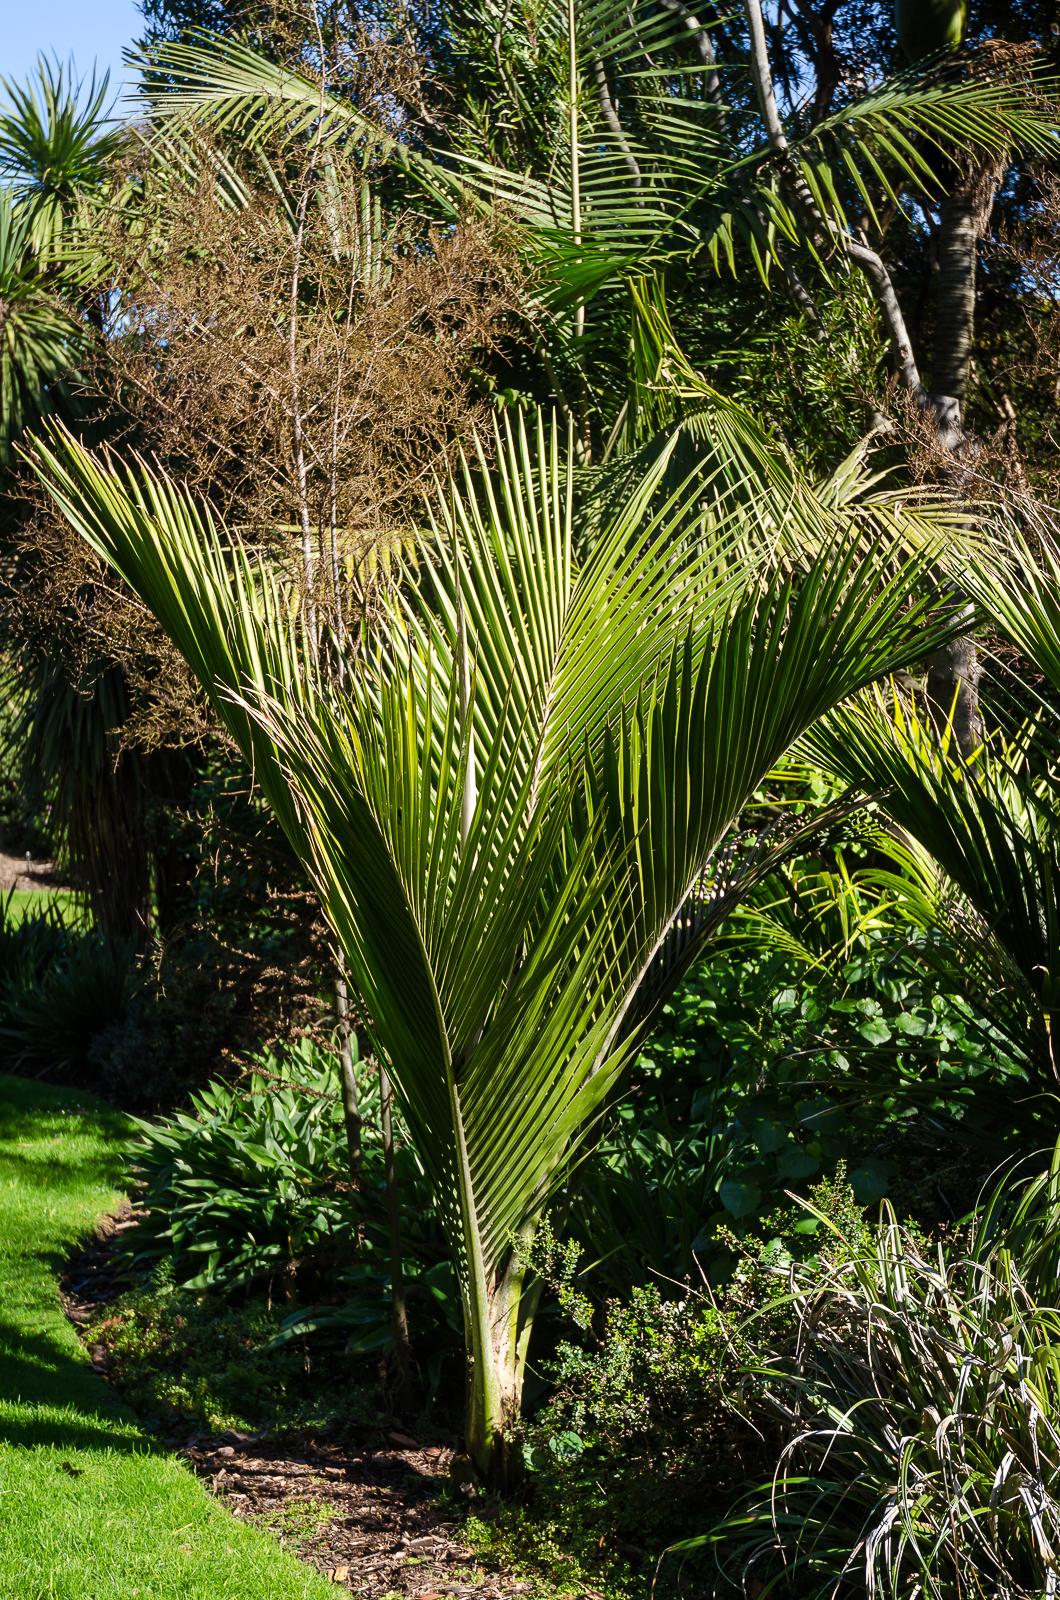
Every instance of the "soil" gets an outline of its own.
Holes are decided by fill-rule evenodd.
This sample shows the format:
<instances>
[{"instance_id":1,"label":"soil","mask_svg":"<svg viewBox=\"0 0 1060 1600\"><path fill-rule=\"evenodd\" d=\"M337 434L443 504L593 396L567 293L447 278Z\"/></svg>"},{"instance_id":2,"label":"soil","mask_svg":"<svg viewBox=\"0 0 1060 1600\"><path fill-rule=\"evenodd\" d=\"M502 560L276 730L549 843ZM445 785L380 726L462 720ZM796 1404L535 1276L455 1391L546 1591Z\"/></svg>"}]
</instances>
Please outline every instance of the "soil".
<instances>
[{"instance_id":1,"label":"soil","mask_svg":"<svg viewBox=\"0 0 1060 1600\"><path fill-rule=\"evenodd\" d=\"M439 1503L440 1491L448 1485L451 1450L442 1445L426 1446L394 1433L385 1448L356 1450L322 1441L274 1442L226 1436L229 1442L189 1443L181 1452L236 1514L267 1525L296 1545L300 1556L334 1581L369 1600L385 1596L434 1597L474 1597L484 1600L527 1594L532 1584L489 1568L461 1541L459 1514Z\"/></svg>"},{"instance_id":2,"label":"soil","mask_svg":"<svg viewBox=\"0 0 1060 1600\"><path fill-rule=\"evenodd\" d=\"M552 1592L551 1587L508 1574L470 1549L460 1536L463 1518L452 1493L453 1447L450 1441L419 1441L396 1431L362 1444L303 1435L253 1436L230 1431L215 1437L195 1437L179 1442L178 1451L235 1515L263 1525L337 1585L367 1600L407 1597L411 1600L500 1600ZM123 1232L136 1224L136 1212L126 1203L70 1262L61 1285L64 1310L81 1332L123 1287L115 1266L116 1246ZM91 1347L92 1362L106 1378L106 1353L100 1345ZM595 1600L595 1591L572 1591Z\"/></svg>"}]
</instances>

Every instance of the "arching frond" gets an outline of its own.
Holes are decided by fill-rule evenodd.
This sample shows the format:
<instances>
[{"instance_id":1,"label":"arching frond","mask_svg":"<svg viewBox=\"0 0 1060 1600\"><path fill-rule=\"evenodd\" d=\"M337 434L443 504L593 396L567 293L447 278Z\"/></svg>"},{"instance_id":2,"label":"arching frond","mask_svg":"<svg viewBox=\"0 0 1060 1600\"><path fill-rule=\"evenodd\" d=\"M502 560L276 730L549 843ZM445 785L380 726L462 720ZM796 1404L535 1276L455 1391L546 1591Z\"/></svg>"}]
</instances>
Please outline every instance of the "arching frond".
<instances>
[{"instance_id":1,"label":"arching frond","mask_svg":"<svg viewBox=\"0 0 1060 1600\"><path fill-rule=\"evenodd\" d=\"M804 728L836 702L939 638L922 585L932 557L899 549L865 554L857 515L826 518L811 558L751 561L755 540L739 538L739 507L726 519L701 515L696 482L657 503L663 462L628 487L589 558L577 559L579 499L553 424L501 434L495 467L457 474L440 491L433 556L412 571L395 633L348 664L344 690L322 678L280 577L249 558L185 493L139 464L128 470L98 462L71 438L56 434L35 456L36 469L67 517L143 599L187 659L248 760L306 866L363 1001L435 1190L459 1272L476 1377L469 1439L488 1458L505 1419L502 1375L520 1360L519 1265L512 1240L527 1234L592 1128L650 1012L710 931L708 879L723 899L740 880L714 860L746 799Z\"/></svg>"}]
</instances>

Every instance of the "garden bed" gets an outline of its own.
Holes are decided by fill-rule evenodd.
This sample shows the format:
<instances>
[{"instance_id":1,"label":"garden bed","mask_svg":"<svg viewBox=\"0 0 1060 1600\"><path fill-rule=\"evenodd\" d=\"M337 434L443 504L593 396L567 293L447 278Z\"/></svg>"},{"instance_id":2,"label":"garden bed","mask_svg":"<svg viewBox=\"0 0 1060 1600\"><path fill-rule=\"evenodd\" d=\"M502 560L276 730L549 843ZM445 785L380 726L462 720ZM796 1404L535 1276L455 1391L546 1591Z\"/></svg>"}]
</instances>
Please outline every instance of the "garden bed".
<instances>
[{"instance_id":1,"label":"garden bed","mask_svg":"<svg viewBox=\"0 0 1060 1600\"><path fill-rule=\"evenodd\" d=\"M487 1600L528 1593L533 1586L482 1562L461 1535L465 1518L448 1500L450 1449L439 1445L422 1447L411 1441L353 1451L325 1441L230 1438L189 1442L182 1453L235 1514L270 1528L297 1547L299 1555L335 1581L364 1596L455 1597L475 1596Z\"/></svg>"},{"instance_id":2,"label":"garden bed","mask_svg":"<svg viewBox=\"0 0 1060 1600\"><path fill-rule=\"evenodd\" d=\"M452 1441L439 1440L423 1443L397 1431L360 1442L345 1436L338 1440L303 1432L256 1434L229 1430L165 1439L236 1516L266 1529L332 1582L370 1600L388 1597L505 1600L510 1596L567 1594L592 1598L598 1593L579 1584L568 1588L544 1578L525 1578L504 1570L482 1547L489 1545L488 1524L476 1515L468 1538L468 1503L454 1486ZM84 1337L124 1287L117 1259L122 1236L137 1220L128 1203L103 1221L94 1236L70 1258L62 1285L63 1309ZM106 1377L110 1363L104 1345L88 1342L93 1365Z\"/></svg>"}]
</instances>

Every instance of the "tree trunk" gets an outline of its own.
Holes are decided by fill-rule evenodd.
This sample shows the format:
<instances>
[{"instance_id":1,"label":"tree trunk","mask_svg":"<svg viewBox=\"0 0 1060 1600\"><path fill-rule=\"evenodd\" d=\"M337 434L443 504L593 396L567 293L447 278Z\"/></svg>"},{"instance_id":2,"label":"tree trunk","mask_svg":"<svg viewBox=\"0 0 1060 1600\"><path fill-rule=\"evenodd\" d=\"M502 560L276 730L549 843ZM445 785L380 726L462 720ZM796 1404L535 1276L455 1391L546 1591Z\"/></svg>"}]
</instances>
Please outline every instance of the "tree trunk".
<instances>
[{"instance_id":1,"label":"tree trunk","mask_svg":"<svg viewBox=\"0 0 1060 1600\"><path fill-rule=\"evenodd\" d=\"M361 1118L350 1022L348 986L345 974L339 967L335 983L335 992L344 1125L352 1182L360 1189L362 1171Z\"/></svg>"},{"instance_id":2,"label":"tree trunk","mask_svg":"<svg viewBox=\"0 0 1060 1600\"><path fill-rule=\"evenodd\" d=\"M988 218L999 174L996 161L981 162L955 180L940 209L933 376L932 408L938 441L943 450L955 456L965 441L963 412L970 372L974 337L977 247ZM929 703L941 722L952 718L953 734L962 755L968 757L982 741L982 724L979 706L980 663L974 635L962 634L934 654L929 663L927 690Z\"/></svg>"},{"instance_id":3,"label":"tree trunk","mask_svg":"<svg viewBox=\"0 0 1060 1600\"><path fill-rule=\"evenodd\" d=\"M940 210L933 383L936 408L940 415L940 436L946 410L950 411L958 432L954 438L943 440L951 450L960 442L961 412L967 391L974 338L977 247L982 226L981 171L962 179L943 202Z\"/></svg>"},{"instance_id":4,"label":"tree trunk","mask_svg":"<svg viewBox=\"0 0 1060 1600\"><path fill-rule=\"evenodd\" d=\"M379 1070L381 1131L384 1150L384 1169L391 1272L391 1319L395 1353L396 1392L399 1405L406 1406L412 1401L412 1356L408 1326L400 1214L400 1202L397 1185L392 1116L393 1091L389 1075L380 1062Z\"/></svg>"},{"instance_id":5,"label":"tree trunk","mask_svg":"<svg viewBox=\"0 0 1060 1600\"><path fill-rule=\"evenodd\" d=\"M941 727L950 727L958 749L963 757L968 758L982 742L983 728L979 705L979 685L982 671L977 644L973 632L959 635L931 656L929 662L927 689L929 710Z\"/></svg>"}]
</instances>

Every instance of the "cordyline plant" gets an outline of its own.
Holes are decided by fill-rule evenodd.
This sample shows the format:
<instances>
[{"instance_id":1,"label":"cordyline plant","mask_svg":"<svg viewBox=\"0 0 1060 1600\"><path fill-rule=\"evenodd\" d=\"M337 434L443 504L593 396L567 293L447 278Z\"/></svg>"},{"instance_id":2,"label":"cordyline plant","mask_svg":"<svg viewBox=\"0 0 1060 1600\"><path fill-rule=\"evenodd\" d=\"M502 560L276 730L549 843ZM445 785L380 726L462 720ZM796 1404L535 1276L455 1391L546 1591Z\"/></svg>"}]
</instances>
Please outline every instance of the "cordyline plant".
<instances>
[{"instance_id":1,"label":"cordyline plant","mask_svg":"<svg viewBox=\"0 0 1060 1600\"><path fill-rule=\"evenodd\" d=\"M786 507L790 550L818 546L817 556L767 559L753 483L731 494L731 462L712 481L709 469L660 506L667 452L617 502L583 561L573 472L553 425L499 429L493 452L440 485L428 537L395 602L391 628L362 644L342 674L321 666L328 647L302 626L298 593L160 473L102 463L61 433L36 452L36 468L65 515L150 609L188 660L305 863L347 963L436 1195L461 1284L469 1362L466 1445L481 1473L496 1483L507 1476L536 1294L526 1281L525 1251L546 1205L590 1136L638 1039L741 886L777 852L763 845L739 871L722 846L747 798L805 726L854 689L920 654L940 637L921 583L932 559L923 517L878 493L854 501L796 486Z\"/></svg>"}]
</instances>

